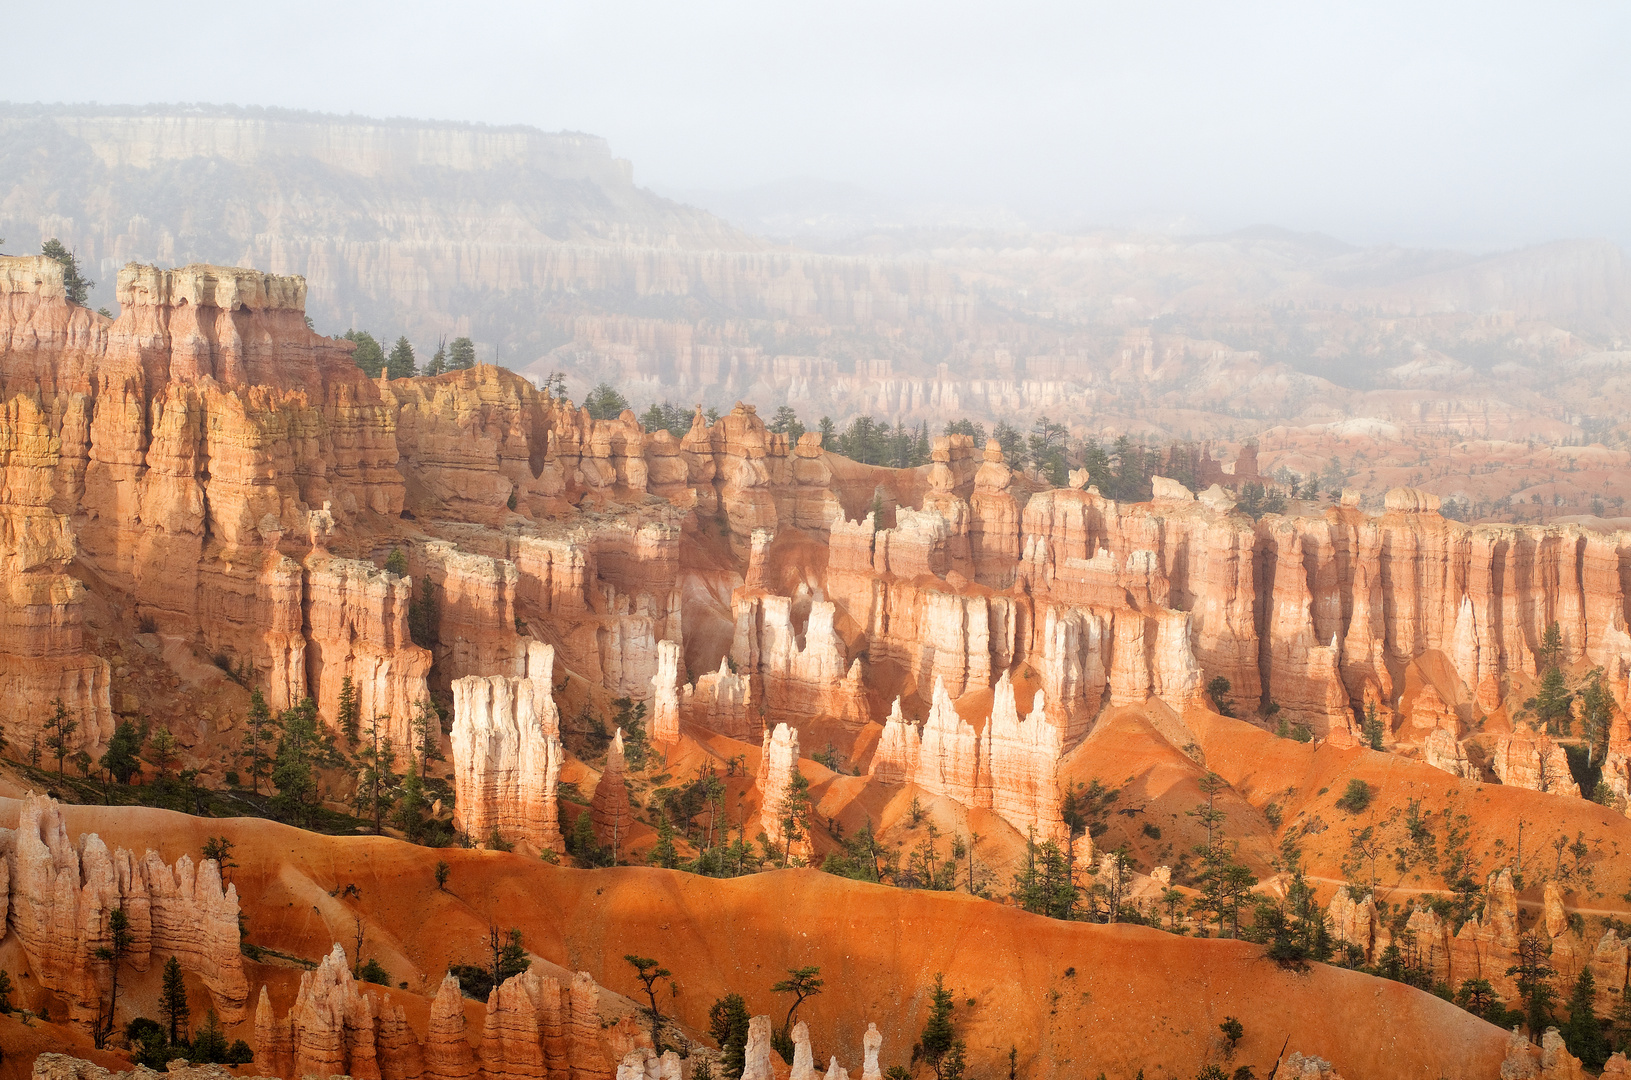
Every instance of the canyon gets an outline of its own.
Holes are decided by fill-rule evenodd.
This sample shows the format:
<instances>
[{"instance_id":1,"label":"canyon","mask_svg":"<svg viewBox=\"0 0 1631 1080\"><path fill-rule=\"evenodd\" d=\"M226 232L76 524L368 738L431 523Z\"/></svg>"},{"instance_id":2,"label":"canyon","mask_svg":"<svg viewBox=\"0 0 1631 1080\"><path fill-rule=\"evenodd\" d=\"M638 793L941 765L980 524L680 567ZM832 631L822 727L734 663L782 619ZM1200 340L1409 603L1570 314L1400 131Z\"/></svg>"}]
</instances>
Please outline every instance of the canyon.
<instances>
[{"instance_id":1,"label":"canyon","mask_svg":"<svg viewBox=\"0 0 1631 1080\"><path fill-rule=\"evenodd\" d=\"M1616 846L1631 843L1629 534L1576 521L1466 524L1446 517L1437 494L1401 485L1369 507L1360 491L1252 518L1228 490L1157 477L1146 502L1109 499L1078 469L1056 486L964 433L934 436L927 465L895 469L845 459L817 432L777 433L747 401L712 419L698 407L684 436L645 428L631 410L606 419L491 363L430 377L371 380L351 360L352 345L307 326L305 279L213 264L119 270L115 319L69 302L58 262L0 256L0 554L7 586L0 660L8 757L37 759L5 780L3 956L27 965L26 998L81 1043L107 987L95 960L113 908L134 915L139 995L151 993L154 957L176 954L222 1022L254 1044L262 1075L670 1077L678 1067L644 1036L625 952L660 958L677 974L668 1006L700 1049L709 1005L733 984L821 960L833 989L811 1009L793 1072L876 1073L877 1043L905 1062L936 969L956 978L973 1061L994 1070L1013 1046L1039 1077L1201 1060L1212 1052L1208 993L1174 1005L1164 979L1227 981L1254 1012L1253 1061L1274 1064L1267 1026L1344 1001L1295 1048L1353 1076L1375 1073L1382 1023L1397 1025L1413 1064L1451 1076L1495 1076L1511 1055L1559 1077L1563 1059L1416 989L1322 963L1304 972L1260 964L1261 946L1162 932L1165 889L1194 890L1195 804L1218 797L1230 841L1266 899L1289 896L1291 843L1340 938L1372 966L1407 933L1434 979L1453 986L1476 970L1511 1001L1510 962L1520 934L1543 932L1561 978L1593 969L1605 1014L1624 984L1625 944L1612 926L1631 876ZM395 837L323 836L263 821L71 804L48 767L79 751L99 762L123 726L163 726L178 739L173 765L210 789L238 789L254 689L274 714L307 709L342 738L347 707L439 788L434 817L467 846L431 850ZM1063 853L1088 890L1119 892L1147 926L1065 923L992 901L1042 848ZM927 864L931 885L955 837L951 889L897 889L819 871L862 835ZM524 931L534 966L472 1001L443 976L503 923ZM1409 846L1407 821L1445 822L1440 846L1359 894L1353 835L1368 827ZM741 849L760 843L765 872L731 880L636 863L702 855L696 818ZM1435 906L1451 845L1463 854L1479 900L1459 924ZM1576 774L1588 683L1610 715L1583 786ZM1112 1016L1159 995L1171 1030L1144 1044ZM356 762L320 770L326 807L357 807ZM1581 697L1563 727L1535 704L1552 669ZM371 991L356 977L366 939L397 987ZM711 808L672 819L663 800L694 781ZM218 832L238 845L230 884L202 846ZM1115 809L1085 823L1088 791L1116 793ZM1370 813L1342 801L1355 780L1376 800ZM834 911L846 929L819 941Z\"/></svg>"},{"instance_id":2,"label":"canyon","mask_svg":"<svg viewBox=\"0 0 1631 1080\"><path fill-rule=\"evenodd\" d=\"M769 241L635 185L633 167L596 136L525 128L356 118L257 108L3 105L0 116L0 233L22 252L55 235L79 255L97 283L91 304L120 306L118 272L128 262L250 264L309 281L309 312L322 330L369 329L387 343L404 333L428 356L438 339L471 336L479 356L541 381L559 372L576 397L607 380L637 403L705 404L725 413L736 400L796 407L805 428L864 415L937 430L959 418L1028 429L1042 416L1065 424L1071 438L1183 444L1223 464L1256 450L1263 477L1338 476L1374 510L1394 486L1430 489L1476 520L1592 518L1625 523L1631 280L1623 253L1609 242L1569 241L1483 254L1360 246L1264 226L1216 236L1117 231L1072 233L956 227L869 230L809 249Z\"/></svg>"}]
</instances>

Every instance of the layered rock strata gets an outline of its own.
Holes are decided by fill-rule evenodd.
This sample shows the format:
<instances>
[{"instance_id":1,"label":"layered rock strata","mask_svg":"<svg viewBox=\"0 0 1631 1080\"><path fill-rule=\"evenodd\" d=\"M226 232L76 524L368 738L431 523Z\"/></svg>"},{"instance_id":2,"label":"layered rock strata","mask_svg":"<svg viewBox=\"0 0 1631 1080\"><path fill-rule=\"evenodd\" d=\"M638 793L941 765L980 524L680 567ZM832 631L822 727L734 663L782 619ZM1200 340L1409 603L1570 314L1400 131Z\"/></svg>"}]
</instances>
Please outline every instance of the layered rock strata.
<instances>
[{"instance_id":1,"label":"layered rock strata","mask_svg":"<svg viewBox=\"0 0 1631 1080\"><path fill-rule=\"evenodd\" d=\"M94 832L71 842L57 803L43 795L23 799L17 830L0 830L0 867L7 867L0 927L16 937L38 981L69 999L71 1020L84 1025L95 1021L112 978L107 964L96 952L110 943L109 915L123 909L133 941L125 962L138 973L173 956L204 983L219 1014L230 1023L243 1018L248 992L239 949L238 900L235 885L223 887L217 863L207 859L196 865L185 854L171 866L150 850L140 859L124 848L110 850Z\"/></svg>"},{"instance_id":2,"label":"layered rock strata","mask_svg":"<svg viewBox=\"0 0 1631 1080\"><path fill-rule=\"evenodd\" d=\"M369 1080L611 1080L611 1046L622 1027L604 1025L599 1015L599 988L586 973L578 973L569 984L527 970L490 991L479 1049L469 1044L457 977L446 975L433 1002L425 1040L422 1044L387 991L382 998L353 979L342 947L337 944L315 969L304 973L292 1009L280 1018L263 986L255 1014L256 1067L265 1076L343 1075Z\"/></svg>"},{"instance_id":3,"label":"layered rock strata","mask_svg":"<svg viewBox=\"0 0 1631 1080\"><path fill-rule=\"evenodd\" d=\"M553 696L554 647L533 641L528 646L525 677L470 676L454 681L454 721L450 739L453 753L455 827L476 842L485 843L492 835L534 851L565 851L558 818L557 787L565 752L560 735L560 715Z\"/></svg>"},{"instance_id":4,"label":"layered rock strata","mask_svg":"<svg viewBox=\"0 0 1631 1080\"><path fill-rule=\"evenodd\" d=\"M928 716L920 729L904 717L898 698L885 724L873 759L872 776L879 783L912 783L930 793L949 797L969 807L993 810L1022 834L1062 841L1068 836L1061 816L1057 777L1064 742L1058 726L1047 715L1045 692L1036 692L1028 715L1022 715L1008 672L1003 673L996 684L991 713L978 728L961 716L942 683L937 682Z\"/></svg>"}]
</instances>

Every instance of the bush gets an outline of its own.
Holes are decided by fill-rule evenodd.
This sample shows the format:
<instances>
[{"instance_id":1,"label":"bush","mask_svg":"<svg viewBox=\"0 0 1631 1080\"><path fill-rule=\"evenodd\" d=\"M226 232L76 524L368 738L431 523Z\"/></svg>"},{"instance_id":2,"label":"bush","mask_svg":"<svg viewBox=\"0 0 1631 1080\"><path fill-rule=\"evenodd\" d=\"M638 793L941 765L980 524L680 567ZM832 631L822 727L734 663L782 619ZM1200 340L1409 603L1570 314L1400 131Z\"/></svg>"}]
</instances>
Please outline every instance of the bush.
<instances>
[{"instance_id":1,"label":"bush","mask_svg":"<svg viewBox=\"0 0 1631 1080\"><path fill-rule=\"evenodd\" d=\"M389 975L375 957L371 957L358 968L356 976L360 981L368 982L378 985L389 987L391 983Z\"/></svg>"},{"instance_id":2,"label":"bush","mask_svg":"<svg viewBox=\"0 0 1631 1080\"><path fill-rule=\"evenodd\" d=\"M1374 796L1373 789L1364 781L1356 778L1350 780L1344 793L1335 803L1338 808L1353 814L1363 813L1369 806Z\"/></svg>"}]
</instances>

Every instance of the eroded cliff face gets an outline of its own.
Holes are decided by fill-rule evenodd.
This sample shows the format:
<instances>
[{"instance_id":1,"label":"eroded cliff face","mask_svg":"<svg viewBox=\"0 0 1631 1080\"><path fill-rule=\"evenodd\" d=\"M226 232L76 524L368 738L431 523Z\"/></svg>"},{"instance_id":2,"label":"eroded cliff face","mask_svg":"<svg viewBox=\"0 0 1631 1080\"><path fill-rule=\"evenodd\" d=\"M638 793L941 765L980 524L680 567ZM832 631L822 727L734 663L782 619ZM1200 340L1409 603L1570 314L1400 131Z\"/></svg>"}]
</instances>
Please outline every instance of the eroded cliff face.
<instances>
[{"instance_id":1,"label":"eroded cliff face","mask_svg":"<svg viewBox=\"0 0 1631 1080\"><path fill-rule=\"evenodd\" d=\"M454 682L454 720L451 737L454 766L454 825L466 835L484 844L492 835L534 851L565 851L558 819L557 787L565 753L560 736L560 715L553 696L554 649L534 641L529 645L525 676L468 676Z\"/></svg>"},{"instance_id":2,"label":"eroded cliff face","mask_svg":"<svg viewBox=\"0 0 1631 1080\"><path fill-rule=\"evenodd\" d=\"M508 372L484 366L431 378L372 382L351 364L347 345L306 329L302 281L225 267L125 268L116 322L66 303L54 262L0 258L0 561L7 568L0 678L26 706L8 737L28 743L56 697L82 722L74 741L95 755L128 705L104 655L123 638L155 633L165 648L220 659L281 709L309 696L332 724L348 678L364 719L381 715L399 747L427 696L452 696L455 809L466 833L559 849L560 694L602 711L617 697L646 704L653 743L667 752L697 728L765 747L758 787L772 805L797 765L797 736L821 724L881 733L854 761L881 783L905 783L1002 817L1017 832L1061 837L1057 769L1111 708L1141 707L1181 746L1183 714L1228 703L1306 728L1314 739L1355 746L1373 709L1387 748L1466 776L1577 796L1561 747L1518 717L1550 624L1560 628L1560 664L1598 668L1620 699L1631 667L1623 581L1631 576L1631 541L1572 527L1465 526L1442 517L1432 496L1400 488L1377 516L1345 503L1316 516L1247 518L1221 490L1196 496L1162 479L1151 502L1124 506L1087 487L1084 472L1055 490L1011 469L998 445L942 435L922 469L864 467L829 452L814 432L791 441L742 403L711 424L699 410L685 436L645 432L632 414L600 420ZM621 767L608 759L591 813L602 844L632 829ZM1609 738L1603 780L1624 797L1630 742L1622 719Z\"/></svg>"},{"instance_id":3,"label":"eroded cliff face","mask_svg":"<svg viewBox=\"0 0 1631 1080\"><path fill-rule=\"evenodd\" d=\"M196 864L185 854L171 866L149 849L142 858L123 848L110 849L94 832L71 841L57 804L45 795L23 799L17 830L0 829L0 938L14 935L39 983L68 999L72 1022L89 1026L102 1013L112 978L111 965L97 953L111 943L110 916L117 908L125 911L132 944L124 962L139 973L173 956L202 980L218 1013L229 1023L243 1018L248 992L239 945L237 892L230 883L223 889L219 868L213 859Z\"/></svg>"}]
</instances>

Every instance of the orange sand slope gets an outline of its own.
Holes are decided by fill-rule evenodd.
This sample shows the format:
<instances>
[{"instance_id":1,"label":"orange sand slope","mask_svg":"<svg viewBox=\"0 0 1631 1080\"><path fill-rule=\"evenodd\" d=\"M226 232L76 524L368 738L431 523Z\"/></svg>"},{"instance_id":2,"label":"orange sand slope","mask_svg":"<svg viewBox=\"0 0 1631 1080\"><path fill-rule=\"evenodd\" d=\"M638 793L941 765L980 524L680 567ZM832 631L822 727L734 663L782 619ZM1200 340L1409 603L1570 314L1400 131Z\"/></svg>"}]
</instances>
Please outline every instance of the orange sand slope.
<instances>
[{"instance_id":1,"label":"orange sand slope","mask_svg":"<svg viewBox=\"0 0 1631 1080\"><path fill-rule=\"evenodd\" d=\"M569 870L506 853L424 849L386 838L318 836L260 820L206 820L158 810L64 806L68 827L138 850L156 844L166 859L197 852L207 836L224 834L237 844L233 876L242 897L248 942L315 959L336 940L351 945L355 911L363 916L371 954L414 993L426 993L450 962L479 959L489 921L521 928L530 951L628 994L637 988L624 953L652 955L677 974L662 1004L692 1030L705 1030L708 1005L729 989L743 993L753 1011L782 1016L789 1002L767 989L789 967L819 964L828 989L800 1010L811 1026L818 1060L831 1053L858 1064L865 1024L876 1021L885 1037L883 1064L905 1063L925 1017L926 987L943 970L956 997L956 1021L977 1072L995 1069L1016 1046L1022 1075L1044 1078L1134 1074L1191 1076L1206 1061L1222 1061L1217 1025L1227 1014L1241 1018L1247 1031L1232 1065L1250 1064L1264 1077L1289 1034L1293 1049L1326 1057L1348 1076L1488 1077L1498 1075L1506 1034L1441 1000L1397 984L1322 965L1297 974L1262 958L1262 948L1237 942L1180 938L1144 928L1061 923L964 896L907 891L852 882L807 869L722 881L657 869ZM250 965L253 993L267 980L280 1011L293 999L292 972ZM451 864L448 892L437 891L432 871L438 858ZM0 799L0 824L16 824L18 803ZM410 999L409 1021L421 1026L425 1011ZM342 896L347 884L356 884L361 899Z\"/></svg>"}]
</instances>

